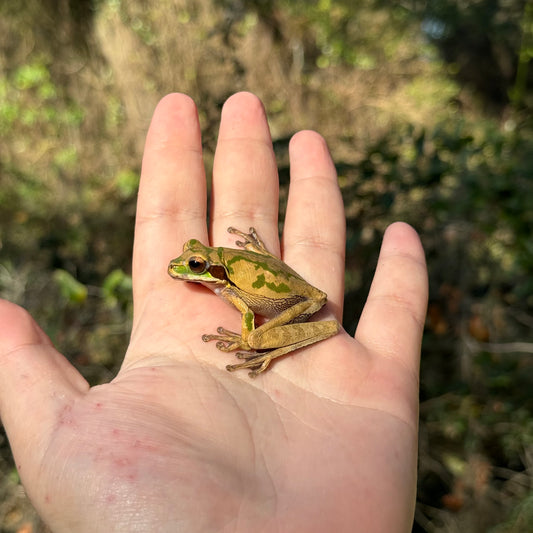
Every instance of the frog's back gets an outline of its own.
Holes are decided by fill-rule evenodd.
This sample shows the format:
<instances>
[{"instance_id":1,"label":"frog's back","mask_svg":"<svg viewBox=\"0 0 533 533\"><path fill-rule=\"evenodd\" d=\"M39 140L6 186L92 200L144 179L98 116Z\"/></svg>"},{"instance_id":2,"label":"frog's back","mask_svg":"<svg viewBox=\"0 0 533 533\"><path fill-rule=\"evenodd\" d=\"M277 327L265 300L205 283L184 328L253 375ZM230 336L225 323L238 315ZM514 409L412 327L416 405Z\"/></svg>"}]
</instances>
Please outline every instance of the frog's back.
<instances>
[{"instance_id":1,"label":"frog's back","mask_svg":"<svg viewBox=\"0 0 533 533\"><path fill-rule=\"evenodd\" d=\"M311 297L326 300L326 294L312 286L293 270L279 259L273 256L268 256L248 251L236 251L232 250L232 256L226 262L226 268L235 293L257 314L267 317L272 317L300 302Z\"/></svg>"}]
</instances>

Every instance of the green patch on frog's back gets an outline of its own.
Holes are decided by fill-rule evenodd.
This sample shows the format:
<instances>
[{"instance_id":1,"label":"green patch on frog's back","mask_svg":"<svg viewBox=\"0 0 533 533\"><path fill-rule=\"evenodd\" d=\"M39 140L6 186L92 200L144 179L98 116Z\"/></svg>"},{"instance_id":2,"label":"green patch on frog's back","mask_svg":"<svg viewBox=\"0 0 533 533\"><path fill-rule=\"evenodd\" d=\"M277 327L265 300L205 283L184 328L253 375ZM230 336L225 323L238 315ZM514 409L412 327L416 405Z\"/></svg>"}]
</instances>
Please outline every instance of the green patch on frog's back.
<instances>
[{"instance_id":1,"label":"green patch on frog's back","mask_svg":"<svg viewBox=\"0 0 533 533\"><path fill-rule=\"evenodd\" d=\"M265 286L274 292L279 293L289 293L291 289L288 285L282 282L280 283L267 282L264 274L260 274L252 284L252 288L259 289Z\"/></svg>"},{"instance_id":2,"label":"green patch on frog's back","mask_svg":"<svg viewBox=\"0 0 533 533\"><path fill-rule=\"evenodd\" d=\"M286 279L294 278L303 279L280 260L276 261L270 258L266 261L263 256L254 252L245 252L243 253L238 253L229 259L227 259L224 264L231 275L234 271L233 264L243 260L248 265L253 265L254 269L270 273L275 278L282 276ZM276 263L279 263L279 267L276 269ZM263 275L262 273L258 278Z\"/></svg>"}]
</instances>

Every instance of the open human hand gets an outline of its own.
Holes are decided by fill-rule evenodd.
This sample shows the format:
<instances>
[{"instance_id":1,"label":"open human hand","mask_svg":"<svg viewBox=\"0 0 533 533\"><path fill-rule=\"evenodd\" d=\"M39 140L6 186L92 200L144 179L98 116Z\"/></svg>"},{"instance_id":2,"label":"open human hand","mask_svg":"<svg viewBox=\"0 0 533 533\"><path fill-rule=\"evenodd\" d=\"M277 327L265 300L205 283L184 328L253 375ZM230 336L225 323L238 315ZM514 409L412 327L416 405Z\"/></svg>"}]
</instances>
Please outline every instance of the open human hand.
<instances>
[{"instance_id":1,"label":"open human hand","mask_svg":"<svg viewBox=\"0 0 533 533\"><path fill-rule=\"evenodd\" d=\"M172 280L167 273L168 261L179 254L184 242L193 237L208 245L235 247L227 227L257 228L267 247L313 285L328 293L328 303L314 319L342 317L345 234L344 212L334 167L323 139L313 131L298 132L290 142L291 182L282 242L278 239L278 177L264 108L255 96L242 92L228 99L223 109L214 166L209 231L206 225L206 189L198 116L192 100L178 93L165 97L156 109L147 138L138 201L133 260L134 318L130 344L118 375L110 383L91 387L56 349L24 309L0 300L0 416L7 432L21 479L36 509L54 532L376 532L410 532L414 507L416 479L419 353L427 296L427 278L423 252L416 233L406 224L393 224L385 234L374 280L354 338L343 332L278 360L252 381L244 370L228 374L225 367L235 356L218 352L212 344L202 342L201 335L222 326L239 331L240 314L201 286Z\"/></svg>"}]
</instances>

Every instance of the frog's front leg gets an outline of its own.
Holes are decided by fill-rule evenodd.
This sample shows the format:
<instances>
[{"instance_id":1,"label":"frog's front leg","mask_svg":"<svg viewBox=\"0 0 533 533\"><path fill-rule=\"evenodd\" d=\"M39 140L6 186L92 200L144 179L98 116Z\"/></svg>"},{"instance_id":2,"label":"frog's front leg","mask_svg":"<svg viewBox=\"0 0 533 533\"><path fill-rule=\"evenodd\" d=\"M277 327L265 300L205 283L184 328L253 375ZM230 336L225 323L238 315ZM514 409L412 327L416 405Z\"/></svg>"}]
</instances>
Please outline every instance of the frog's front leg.
<instances>
[{"instance_id":1,"label":"frog's front leg","mask_svg":"<svg viewBox=\"0 0 533 533\"><path fill-rule=\"evenodd\" d=\"M236 241L236 245L247 250L264 255L275 257L266 248L263 242L259 237L254 227L249 227L249 233L247 234L236 229L237 228L229 227L227 228L228 233L237 235L243 239L243 241Z\"/></svg>"},{"instance_id":2,"label":"frog's front leg","mask_svg":"<svg viewBox=\"0 0 533 533\"><path fill-rule=\"evenodd\" d=\"M220 350L226 352L237 350L243 350L247 351L252 349L248 342L248 338L250 334L255 328L255 314L237 294L232 290L227 288L220 291L219 296L237 308L241 313L241 333L236 333L228 330L222 327L217 328L218 335L214 334L206 334L202 335L202 341L207 342L214 340L217 341L216 347Z\"/></svg>"}]
</instances>

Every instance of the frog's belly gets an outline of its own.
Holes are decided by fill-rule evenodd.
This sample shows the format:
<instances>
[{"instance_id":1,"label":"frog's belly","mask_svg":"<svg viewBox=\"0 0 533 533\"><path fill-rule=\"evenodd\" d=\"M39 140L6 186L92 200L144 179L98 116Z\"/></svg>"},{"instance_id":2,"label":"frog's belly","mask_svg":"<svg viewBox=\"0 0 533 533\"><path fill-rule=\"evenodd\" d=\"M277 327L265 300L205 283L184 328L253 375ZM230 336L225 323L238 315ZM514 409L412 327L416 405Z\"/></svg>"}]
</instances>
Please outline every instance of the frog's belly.
<instances>
[{"instance_id":1,"label":"frog's belly","mask_svg":"<svg viewBox=\"0 0 533 533\"><path fill-rule=\"evenodd\" d=\"M278 315L282 312L300 302L306 299L305 297L299 296L289 296L285 298L276 298L278 299L267 298L259 295L241 294L239 295L246 304L254 313L267 318L271 318Z\"/></svg>"}]
</instances>

